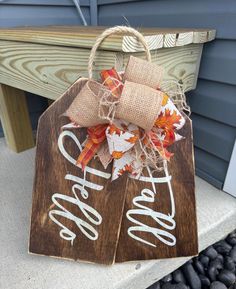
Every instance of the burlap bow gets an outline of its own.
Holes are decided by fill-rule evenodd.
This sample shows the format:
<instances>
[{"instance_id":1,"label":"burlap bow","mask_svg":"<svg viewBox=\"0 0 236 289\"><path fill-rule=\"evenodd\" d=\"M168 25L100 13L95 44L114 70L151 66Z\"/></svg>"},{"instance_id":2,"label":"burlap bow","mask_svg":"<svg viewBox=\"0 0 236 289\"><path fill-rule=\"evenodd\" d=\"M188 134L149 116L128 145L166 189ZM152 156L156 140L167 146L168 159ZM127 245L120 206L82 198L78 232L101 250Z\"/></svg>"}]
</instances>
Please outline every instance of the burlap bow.
<instances>
[{"instance_id":1,"label":"burlap bow","mask_svg":"<svg viewBox=\"0 0 236 289\"><path fill-rule=\"evenodd\" d=\"M156 118L161 108L161 103L164 93L157 89L160 84L162 76L162 68L156 65L141 59L131 56L127 65L123 78L124 85L119 96L119 101L115 109L115 118L124 120L137 125L147 131L151 130L154 124ZM98 114L100 101L102 96L101 92L107 91L107 87L103 87L105 83L102 84L92 80L89 80L80 93L75 99L69 108L66 114L69 116L71 120L83 127L89 127L105 123L109 123L109 120L102 119ZM115 99L117 91L110 91L110 95ZM113 75L113 80L116 79Z\"/></svg>"},{"instance_id":2,"label":"burlap bow","mask_svg":"<svg viewBox=\"0 0 236 289\"><path fill-rule=\"evenodd\" d=\"M84 149L78 158L78 163L84 168L95 154L97 154L105 168L113 160L112 180L116 179L126 171L136 176L140 174L144 166L149 166L157 168L157 162L160 158L169 160L172 154L165 149L175 141L181 138L175 131L181 128L185 122L183 117L165 93L160 90L160 86L163 72L162 68L147 61L131 56L128 63L122 78L114 69L101 71L102 84L93 80L89 80L74 100L66 112L66 114L72 122L81 127L87 127L88 136Z\"/></svg>"}]
</instances>

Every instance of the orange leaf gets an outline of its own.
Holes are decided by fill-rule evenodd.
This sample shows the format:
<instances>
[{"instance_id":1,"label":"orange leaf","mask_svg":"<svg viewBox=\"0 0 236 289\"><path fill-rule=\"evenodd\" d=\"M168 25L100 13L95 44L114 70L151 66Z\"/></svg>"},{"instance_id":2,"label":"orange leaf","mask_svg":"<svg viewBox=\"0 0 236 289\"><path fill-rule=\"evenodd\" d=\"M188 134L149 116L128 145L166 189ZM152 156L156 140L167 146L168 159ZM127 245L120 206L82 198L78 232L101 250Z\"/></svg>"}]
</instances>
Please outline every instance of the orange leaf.
<instances>
[{"instance_id":1,"label":"orange leaf","mask_svg":"<svg viewBox=\"0 0 236 289\"><path fill-rule=\"evenodd\" d=\"M123 175L124 171L125 173L126 171L131 173L132 172L132 168L131 165L126 164L122 169L120 169L118 173L120 176Z\"/></svg>"},{"instance_id":2,"label":"orange leaf","mask_svg":"<svg viewBox=\"0 0 236 289\"><path fill-rule=\"evenodd\" d=\"M120 136L122 132L123 131L116 126L112 124L108 127L108 132L110 135L115 134L119 135Z\"/></svg>"},{"instance_id":3,"label":"orange leaf","mask_svg":"<svg viewBox=\"0 0 236 289\"><path fill-rule=\"evenodd\" d=\"M168 99L168 95L166 94L164 94L163 97L162 102L162 106L165 106L167 103Z\"/></svg>"},{"instance_id":4,"label":"orange leaf","mask_svg":"<svg viewBox=\"0 0 236 289\"><path fill-rule=\"evenodd\" d=\"M115 159L119 159L125 154L121 151L113 151L112 153L112 157Z\"/></svg>"},{"instance_id":5,"label":"orange leaf","mask_svg":"<svg viewBox=\"0 0 236 289\"><path fill-rule=\"evenodd\" d=\"M172 115L169 109L165 109L165 113L161 112L157 119L156 118L155 125L157 127L166 130L171 130L175 129L174 123L175 124L179 124L181 117L181 115L178 115L176 111L173 111Z\"/></svg>"},{"instance_id":6,"label":"orange leaf","mask_svg":"<svg viewBox=\"0 0 236 289\"><path fill-rule=\"evenodd\" d=\"M136 142L138 138L138 136L133 136L125 140L128 142L133 144L136 143Z\"/></svg>"}]
</instances>

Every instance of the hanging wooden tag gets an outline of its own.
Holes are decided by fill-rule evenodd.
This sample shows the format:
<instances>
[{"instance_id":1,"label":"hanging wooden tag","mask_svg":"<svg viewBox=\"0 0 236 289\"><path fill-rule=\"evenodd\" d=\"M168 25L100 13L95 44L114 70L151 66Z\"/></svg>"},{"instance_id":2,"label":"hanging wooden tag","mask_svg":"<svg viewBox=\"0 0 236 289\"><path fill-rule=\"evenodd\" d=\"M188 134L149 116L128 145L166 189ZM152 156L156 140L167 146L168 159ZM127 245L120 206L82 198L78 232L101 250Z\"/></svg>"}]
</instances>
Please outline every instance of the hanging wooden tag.
<instances>
[{"instance_id":1,"label":"hanging wooden tag","mask_svg":"<svg viewBox=\"0 0 236 289\"><path fill-rule=\"evenodd\" d=\"M75 161L81 151L80 147L86 136L85 129L60 129L69 122L67 118L62 116L87 80L79 79L42 115L39 124L37 142L35 183L34 184L29 251L33 253L90 262L109 264L126 261L148 259L167 258L196 255L198 251L194 185L194 169L191 121L186 116L186 123L180 132L185 138L171 146L170 150L174 152L174 156L163 171L152 175L147 170L139 180L128 178L124 175L115 181L111 182L111 165L105 170L97 159L92 160L85 174L75 165Z\"/></svg>"},{"instance_id":2,"label":"hanging wooden tag","mask_svg":"<svg viewBox=\"0 0 236 289\"><path fill-rule=\"evenodd\" d=\"M125 204L120 235L116 257L116 262L121 262L134 260L169 258L184 256L192 256L198 254L198 245L196 215L194 184L194 168L193 153L192 130L191 120L185 116L186 122L180 133L185 138L171 146L170 150L175 154L167 164L164 171L152 174L146 170L139 180L129 178L127 186Z\"/></svg>"},{"instance_id":3,"label":"hanging wooden tag","mask_svg":"<svg viewBox=\"0 0 236 289\"><path fill-rule=\"evenodd\" d=\"M87 135L87 129L70 127L70 120L63 115L67 110L77 95L78 105L80 101L79 94L88 79L79 79L41 116L38 128L36 159L29 251L33 253L89 262L108 264L125 261L190 256L198 253L196 214L194 190L194 170L192 132L192 125L190 119L185 116L186 124L178 131L181 139L167 148L174 153L170 161L163 161L163 171L153 173L145 167L139 180L124 175L111 182L112 162L105 170L99 159L95 157L83 171L76 163ZM135 35L144 46L149 61L144 65L150 66L151 55L144 37L134 29L127 27L115 27L107 30L99 37L92 48L88 66L89 78L92 79L92 68L96 50L103 40L108 36L115 33L128 32ZM143 82L143 69L139 69L138 78ZM84 112L87 117L88 102L84 101ZM76 116L83 111L76 106ZM120 142L116 142L119 146L116 152L120 152ZM130 99L132 100L133 90L131 90ZM152 79L149 75L145 81ZM151 97L148 92L146 98ZM142 124L138 116L138 123ZM152 74L157 75L153 69ZM154 98L152 104L158 99ZM95 108L90 102L90 107ZM129 109L128 116L132 113ZM162 125L167 125L166 120ZM133 81L133 87L137 80ZM162 134L157 140L161 140ZM158 151L164 148L164 144Z\"/></svg>"},{"instance_id":4,"label":"hanging wooden tag","mask_svg":"<svg viewBox=\"0 0 236 289\"><path fill-rule=\"evenodd\" d=\"M84 172L74 164L81 151L81 145L85 139L87 133L82 129L60 129L69 122L68 118L62 116L75 97L79 92L87 80L79 79L65 92L61 98L54 102L46 112L41 116L38 128L36 157L35 180L34 186L29 251L33 253L70 259L109 264L114 262L123 210L127 177L123 176L116 181L110 182L111 165L105 171L100 163L94 158Z\"/></svg>"}]
</instances>

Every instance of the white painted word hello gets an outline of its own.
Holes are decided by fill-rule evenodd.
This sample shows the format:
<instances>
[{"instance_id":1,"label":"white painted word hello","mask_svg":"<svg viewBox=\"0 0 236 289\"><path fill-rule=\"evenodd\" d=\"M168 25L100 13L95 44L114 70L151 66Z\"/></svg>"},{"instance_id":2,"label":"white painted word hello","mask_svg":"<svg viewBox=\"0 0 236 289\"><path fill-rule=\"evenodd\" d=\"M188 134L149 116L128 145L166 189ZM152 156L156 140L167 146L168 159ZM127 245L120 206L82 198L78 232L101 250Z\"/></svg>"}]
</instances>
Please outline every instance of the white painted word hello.
<instances>
[{"instance_id":1,"label":"white painted word hello","mask_svg":"<svg viewBox=\"0 0 236 289\"><path fill-rule=\"evenodd\" d=\"M65 174L65 180L70 180L74 182L74 183L71 189L72 193L72 196L69 196L58 193L54 193L52 197L52 201L58 208L49 211L49 216L51 220L61 227L60 233L60 237L71 242L72 246L75 238L76 238L76 234L69 229L58 220L55 216L61 216L66 218L74 222L80 230L88 239L93 240L98 240L98 231L90 224L96 225L100 225L102 222L102 217L95 209L88 205L81 200L85 200L89 197L89 193L86 188L97 191L102 191L104 187L91 182L86 180L86 175L87 173L102 177L102 178L109 179L111 176L111 174L100 171L90 167L86 166L84 172L84 178L80 178L80 177L69 174ZM77 167L76 160L65 150L64 146L63 141L65 137L69 138L73 140L81 153L82 149L81 144L73 132L65 130L61 133L58 139L58 147L60 151L64 158ZM73 214L60 204L60 200L63 200L69 203L76 205L87 219L89 222L85 221L78 217Z\"/></svg>"},{"instance_id":2,"label":"white painted word hello","mask_svg":"<svg viewBox=\"0 0 236 289\"><path fill-rule=\"evenodd\" d=\"M156 247L156 245L144 239L137 236L134 232L143 232L154 235L158 239L165 244L169 246L174 246L176 243L176 238L169 231L174 229L176 225L174 220L175 212L175 207L173 194L171 184L171 176L169 176L166 163L164 166L166 177L160 178L153 178L149 170L149 177L140 176L139 180L145 182L152 183L153 191L149 189L143 189L140 196L135 197L132 202L138 208L129 210L126 213L127 219L136 225L128 228L128 234L131 238L150 246ZM111 176L111 174L86 166L84 172L84 179L71 174L66 174L64 178L66 180L70 180L74 183L71 188L71 196L55 193L52 196L52 201L57 208L49 211L49 218L61 228L59 235L65 240L70 241L72 245L75 238L78 236L58 220L56 216L61 216L75 223L82 233L89 239L94 241L98 239L99 235L97 231L94 227L102 223L102 216L93 208L84 202L89 196L87 188L96 191L102 191L105 187L86 180L86 175L89 174L95 175L108 180ZM166 183L169 189L171 202L172 211L169 215L154 211L147 206L146 206L141 203L146 202L152 203L155 201L156 189L155 183ZM80 142L73 132L66 130L59 135L58 142L58 148L65 159L73 165L78 166L75 159L68 153L64 147L63 141L65 137L70 138L77 146L80 152L83 150ZM87 221L84 220L76 216L66 209L59 201L65 201L78 207ZM140 215L147 216L155 220L159 227L151 227L139 221L134 217Z\"/></svg>"}]
</instances>

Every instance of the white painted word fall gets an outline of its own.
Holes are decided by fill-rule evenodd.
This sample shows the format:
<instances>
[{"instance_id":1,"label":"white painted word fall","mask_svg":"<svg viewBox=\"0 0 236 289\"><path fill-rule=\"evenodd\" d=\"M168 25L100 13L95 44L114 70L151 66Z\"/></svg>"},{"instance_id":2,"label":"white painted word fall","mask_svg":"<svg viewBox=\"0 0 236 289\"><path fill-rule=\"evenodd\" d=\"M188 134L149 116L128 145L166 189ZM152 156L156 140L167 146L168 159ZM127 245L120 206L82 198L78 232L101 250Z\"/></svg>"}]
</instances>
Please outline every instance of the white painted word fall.
<instances>
[{"instance_id":1,"label":"white painted word fall","mask_svg":"<svg viewBox=\"0 0 236 289\"><path fill-rule=\"evenodd\" d=\"M154 235L158 239L165 244L169 246L173 246L176 244L176 240L175 236L168 231L174 230L176 226L176 223L174 219L175 213L175 208L174 197L171 184L171 176L169 175L166 162L164 162L164 167L165 177L154 178L151 173L150 169L148 169L149 177L140 176L139 180L141 181L151 183L153 190L147 189L143 189L140 196L135 197L132 202L138 208L132 209L127 211L126 215L129 220L137 226L130 226L128 230L128 235L136 240L141 242L150 246L156 247L156 245L150 242L135 235L135 232L143 232ZM151 203L155 202L155 196L158 192L157 193L155 183L165 183L168 187L169 192L170 196L171 208L171 214L164 214L160 212L155 211L146 206L142 204L143 202L147 203ZM139 215L144 215L153 219L159 226L151 227L137 220ZM136 219L134 218L136 214ZM158 228L162 227L163 229Z\"/></svg>"},{"instance_id":2,"label":"white painted word fall","mask_svg":"<svg viewBox=\"0 0 236 289\"><path fill-rule=\"evenodd\" d=\"M175 212L175 207L173 194L171 184L171 177L168 173L167 166L164 165L166 177L160 178L153 178L149 170L149 177L140 176L139 180L145 182L151 183L153 190L147 189L142 189L140 196L136 196L133 200L133 204L138 208L132 209L127 211L126 216L134 225L129 228L127 233L131 238L150 246L156 247L156 245L148 241L137 236L134 232L145 232L146 235L151 234L153 235L162 242L169 246L174 246L176 243L176 238L169 231L174 229L176 225L174 220ZM104 187L86 180L86 174L92 174L108 180L111 176L111 174L86 166L84 173L84 179L71 174L65 174L65 180L69 180L73 182L71 189L71 196L65 195L57 192L52 195L52 201L57 208L49 211L49 218L58 225L61 229L59 233L60 237L65 240L70 241L73 246L74 239L78 236L56 218L57 216L61 216L74 222L83 234L89 239L94 241L98 239L99 235L97 231L94 227L102 223L102 217L99 212L90 206L85 202L89 195L88 189L98 191L102 191ZM155 201L156 189L155 183L166 183L169 189L170 195L172 212L168 215L154 211L142 203L148 204ZM58 142L58 147L63 157L73 165L77 166L76 161L65 149L63 143L64 138L68 138L75 142L80 153L83 150L80 142L73 132L66 130L59 135ZM85 221L79 217L74 215L61 204L60 201L65 201L78 207L85 218ZM141 215L144 215L153 219L160 227L151 227L144 224L137 220L137 216Z\"/></svg>"}]
</instances>

